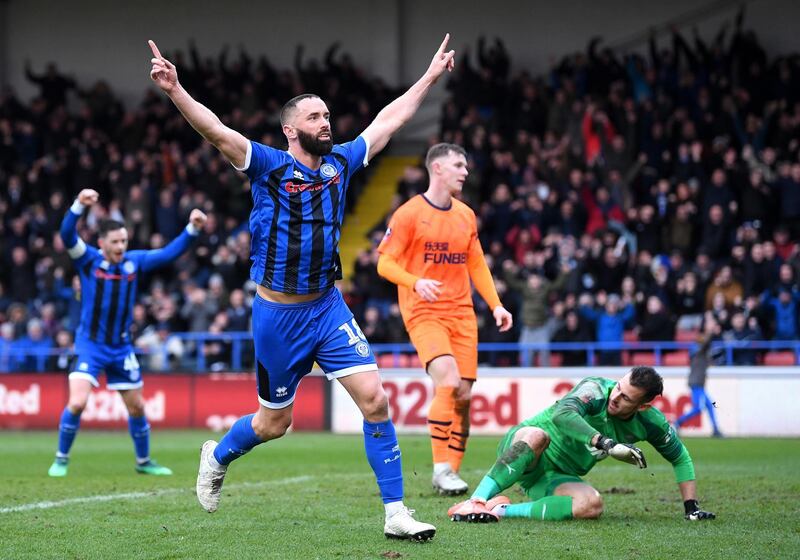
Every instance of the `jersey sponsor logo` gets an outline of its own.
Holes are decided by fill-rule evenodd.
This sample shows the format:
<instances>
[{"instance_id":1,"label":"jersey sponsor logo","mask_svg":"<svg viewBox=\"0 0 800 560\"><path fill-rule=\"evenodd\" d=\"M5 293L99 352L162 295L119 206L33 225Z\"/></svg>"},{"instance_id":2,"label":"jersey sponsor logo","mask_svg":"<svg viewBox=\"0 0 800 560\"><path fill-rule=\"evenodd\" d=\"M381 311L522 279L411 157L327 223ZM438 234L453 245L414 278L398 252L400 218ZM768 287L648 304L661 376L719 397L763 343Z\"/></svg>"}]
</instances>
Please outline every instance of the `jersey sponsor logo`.
<instances>
[{"instance_id":1,"label":"jersey sponsor logo","mask_svg":"<svg viewBox=\"0 0 800 560\"><path fill-rule=\"evenodd\" d=\"M424 247L423 262L435 264L465 264L467 261L467 252L449 252L449 242L425 242Z\"/></svg>"},{"instance_id":2,"label":"jersey sponsor logo","mask_svg":"<svg viewBox=\"0 0 800 560\"><path fill-rule=\"evenodd\" d=\"M125 279L130 282L136 278L136 273L122 274L116 274L105 272L99 268L96 269L94 274L97 279L106 280L121 280Z\"/></svg>"},{"instance_id":3,"label":"jersey sponsor logo","mask_svg":"<svg viewBox=\"0 0 800 560\"><path fill-rule=\"evenodd\" d=\"M370 350L368 345L364 342L359 342L361 343L356 344L355 349L356 353L360 356L365 358L369 356Z\"/></svg>"},{"instance_id":4,"label":"jersey sponsor logo","mask_svg":"<svg viewBox=\"0 0 800 560\"><path fill-rule=\"evenodd\" d=\"M286 181L284 189L285 188L286 192L292 194L309 191L314 192L321 190L332 184L339 184L341 181L341 177L337 175L329 181L306 183L301 183L290 180Z\"/></svg>"},{"instance_id":5,"label":"jersey sponsor logo","mask_svg":"<svg viewBox=\"0 0 800 560\"><path fill-rule=\"evenodd\" d=\"M321 175L328 178L334 177L336 174L336 169L332 164L326 163L321 166L320 171Z\"/></svg>"}]
</instances>

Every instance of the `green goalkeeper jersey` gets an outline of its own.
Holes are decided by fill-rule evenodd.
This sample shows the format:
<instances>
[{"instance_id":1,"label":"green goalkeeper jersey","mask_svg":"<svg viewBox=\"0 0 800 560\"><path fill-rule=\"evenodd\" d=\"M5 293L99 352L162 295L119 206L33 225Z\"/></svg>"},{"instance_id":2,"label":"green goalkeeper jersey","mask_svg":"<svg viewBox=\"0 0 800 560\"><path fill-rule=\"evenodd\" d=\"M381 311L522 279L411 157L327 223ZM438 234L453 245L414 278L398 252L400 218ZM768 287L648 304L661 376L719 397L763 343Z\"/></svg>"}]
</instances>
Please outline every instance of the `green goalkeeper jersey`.
<instances>
[{"instance_id":1,"label":"green goalkeeper jersey","mask_svg":"<svg viewBox=\"0 0 800 560\"><path fill-rule=\"evenodd\" d=\"M563 398L539 414L521 423L516 427L531 426L542 428L549 434L551 441L545 452L546 457L564 473L581 476L590 471L598 461L606 457L605 453L589 444L594 436L599 433L618 442L632 444L646 440L674 467L677 483L694 479L694 471L691 459L685 447L662 413L653 407L637 412L631 417L625 420L608 415L607 409L610 393L618 381L599 377L589 377L584 379Z\"/></svg>"}]
</instances>

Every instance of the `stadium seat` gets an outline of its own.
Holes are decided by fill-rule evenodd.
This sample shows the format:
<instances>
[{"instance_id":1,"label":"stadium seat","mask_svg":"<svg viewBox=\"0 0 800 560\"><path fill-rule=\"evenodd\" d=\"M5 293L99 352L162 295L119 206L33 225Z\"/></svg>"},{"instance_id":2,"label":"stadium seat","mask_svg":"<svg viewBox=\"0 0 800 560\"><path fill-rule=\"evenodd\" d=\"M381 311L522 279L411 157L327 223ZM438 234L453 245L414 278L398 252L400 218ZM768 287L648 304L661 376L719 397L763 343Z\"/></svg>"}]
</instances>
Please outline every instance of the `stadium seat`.
<instances>
[{"instance_id":1,"label":"stadium seat","mask_svg":"<svg viewBox=\"0 0 800 560\"><path fill-rule=\"evenodd\" d=\"M639 340L637 331L631 330L626 330L623 334L623 341L626 342L636 342Z\"/></svg>"},{"instance_id":2,"label":"stadium seat","mask_svg":"<svg viewBox=\"0 0 800 560\"><path fill-rule=\"evenodd\" d=\"M678 350L678 351L662 354L662 364L665 366L688 366L690 362L690 359L688 350Z\"/></svg>"},{"instance_id":3,"label":"stadium seat","mask_svg":"<svg viewBox=\"0 0 800 560\"><path fill-rule=\"evenodd\" d=\"M695 342L699 334L699 330L676 330L675 341L677 342Z\"/></svg>"},{"instance_id":4,"label":"stadium seat","mask_svg":"<svg viewBox=\"0 0 800 560\"><path fill-rule=\"evenodd\" d=\"M646 365L651 366L656 365L655 354L652 352L643 352L630 352L628 360L628 365Z\"/></svg>"},{"instance_id":5,"label":"stadium seat","mask_svg":"<svg viewBox=\"0 0 800 560\"><path fill-rule=\"evenodd\" d=\"M563 355L559 353L551 353L550 356L550 367L561 367L563 362Z\"/></svg>"},{"instance_id":6,"label":"stadium seat","mask_svg":"<svg viewBox=\"0 0 800 560\"><path fill-rule=\"evenodd\" d=\"M406 364L402 367L417 368L423 368L423 365L420 360L416 353L412 354L405 355L407 359Z\"/></svg>"},{"instance_id":7,"label":"stadium seat","mask_svg":"<svg viewBox=\"0 0 800 560\"><path fill-rule=\"evenodd\" d=\"M377 364L379 368L383 369L396 367L395 365L394 356L389 353L387 354L378 354L376 357Z\"/></svg>"},{"instance_id":8,"label":"stadium seat","mask_svg":"<svg viewBox=\"0 0 800 560\"><path fill-rule=\"evenodd\" d=\"M796 362L795 353L790 351L778 351L774 352L769 352L764 355L764 366L790 366L795 365Z\"/></svg>"}]
</instances>

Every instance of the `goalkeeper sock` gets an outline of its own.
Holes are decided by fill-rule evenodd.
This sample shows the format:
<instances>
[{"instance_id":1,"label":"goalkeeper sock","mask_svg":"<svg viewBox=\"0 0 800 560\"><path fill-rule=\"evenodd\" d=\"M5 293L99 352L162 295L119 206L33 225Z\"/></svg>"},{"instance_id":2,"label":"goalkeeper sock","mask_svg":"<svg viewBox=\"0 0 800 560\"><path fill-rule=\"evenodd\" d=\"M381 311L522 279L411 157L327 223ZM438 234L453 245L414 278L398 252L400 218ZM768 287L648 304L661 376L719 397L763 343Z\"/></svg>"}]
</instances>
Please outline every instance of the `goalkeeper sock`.
<instances>
[{"instance_id":1,"label":"goalkeeper sock","mask_svg":"<svg viewBox=\"0 0 800 560\"><path fill-rule=\"evenodd\" d=\"M73 414L66 406L60 418L59 428L58 445L58 450L56 456L62 458L67 458L75 438L80 425L80 414Z\"/></svg>"},{"instance_id":2,"label":"goalkeeper sock","mask_svg":"<svg viewBox=\"0 0 800 560\"><path fill-rule=\"evenodd\" d=\"M463 401L456 401L448 448L448 461L453 472L459 472L462 461L466 450L467 442L469 436L470 420L469 416L470 406L470 399Z\"/></svg>"},{"instance_id":3,"label":"goalkeeper sock","mask_svg":"<svg viewBox=\"0 0 800 560\"><path fill-rule=\"evenodd\" d=\"M237 420L226 434L220 441L213 453L214 457L220 465L227 465L234 460L249 452L253 448L262 442L255 432L252 427L252 420L255 415L251 414L242 417Z\"/></svg>"},{"instance_id":4,"label":"goalkeeper sock","mask_svg":"<svg viewBox=\"0 0 800 560\"><path fill-rule=\"evenodd\" d=\"M503 517L508 518L527 518L539 520L559 521L573 519L572 506L573 498L570 496L547 496L536 501L517 504L508 505L503 513Z\"/></svg>"},{"instance_id":5,"label":"goalkeeper sock","mask_svg":"<svg viewBox=\"0 0 800 560\"><path fill-rule=\"evenodd\" d=\"M401 502L403 498L403 482L401 458L401 454L394 427L390 419L383 422L373 423L364 420L363 427L365 449L368 461L376 477L383 503Z\"/></svg>"},{"instance_id":6,"label":"goalkeeper sock","mask_svg":"<svg viewBox=\"0 0 800 560\"><path fill-rule=\"evenodd\" d=\"M471 496L472 499L480 499L484 501L487 501L499 493L501 489L495 481L488 475L485 475Z\"/></svg>"},{"instance_id":7,"label":"goalkeeper sock","mask_svg":"<svg viewBox=\"0 0 800 560\"><path fill-rule=\"evenodd\" d=\"M427 419L431 440L433 463L448 463L448 448L451 438L451 429L455 412L455 396L457 388L449 386L435 387L434 396L429 411Z\"/></svg>"},{"instance_id":8,"label":"goalkeeper sock","mask_svg":"<svg viewBox=\"0 0 800 560\"><path fill-rule=\"evenodd\" d=\"M149 461L149 446L150 426L145 416L137 417L129 416L128 420L129 428L129 432L133 441L137 463L142 464Z\"/></svg>"},{"instance_id":9,"label":"goalkeeper sock","mask_svg":"<svg viewBox=\"0 0 800 560\"><path fill-rule=\"evenodd\" d=\"M505 489L513 485L536 460L536 456L531 448L523 441L518 441L505 451L486 475L490 477L496 482L500 490Z\"/></svg>"}]
</instances>

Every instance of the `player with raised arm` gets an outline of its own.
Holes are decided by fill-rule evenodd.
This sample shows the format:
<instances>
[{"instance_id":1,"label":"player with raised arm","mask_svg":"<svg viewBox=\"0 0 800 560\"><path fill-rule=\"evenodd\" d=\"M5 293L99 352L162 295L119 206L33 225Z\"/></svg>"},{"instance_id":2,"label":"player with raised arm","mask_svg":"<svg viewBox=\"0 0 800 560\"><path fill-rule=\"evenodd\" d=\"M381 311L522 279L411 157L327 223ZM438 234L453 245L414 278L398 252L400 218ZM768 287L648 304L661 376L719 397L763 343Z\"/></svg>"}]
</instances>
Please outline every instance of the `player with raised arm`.
<instances>
[{"instance_id":1,"label":"player with raised arm","mask_svg":"<svg viewBox=\"0 0 800 560\"><path fill-rule=\"evenodd\" d=\"M289 144L286 152L250 140L226 126L207 108L193 98L181 87L175 66L164 58L151 40L153 81L167 94L189 123L251 181L254 204L250 219L252 268L250 277L258 286L253 309L253 331L257 372L259 411L239 419L219 443L209 440L202 447L196 490L201 506L210 513L217 509L228 464L260 444L283 436L291 423L292 405L298 384L316 361L330 379L337 379L353 398L364 417L363 431L367 459L375 474L385 508L384 535L393 538L427 540L434 536L436 527L415 520L403 502L401 455L375 359L370 347L334 283L341 275L338 245L349 178L385 147L391 136L411 118L436 80L454 65L454 50L447 51L448 34L435 54L425 74L401 96L386 106L354 141L333 145L329 111L324 101L314 94L299 95L287 102L280 113L281 128Z\"/></svg>"},{"instance_id":2,"label":"player with raised arm","mask_svg":"<svg viewBox=\"0 0 800 560\"><path fill-rule=\"evenodd\" d=\"M181 234L161 249L127 251L128 234L123 223L111 220L102 221L99 228L98 249L85 243L77 234L77 223L85 209L98 201L99 194L91 189L83 189L62 220L60 234L79 274L81 289L81 315L75 338L75 368L69 375L69 402L60 416L58 450L48 473L52 477L67 476L69 453L79 428L81 414L86 406L93 387L99 387L98 377L101 371L105 371L107 388L119 391L129 414L128 423L136 454L136 471L143 474L170 475L172 471L149 457L150 426L145 415L141 371L129 335L138 282L141 275L171 263L187 250L206 222L206 215L198 209L192 210L189 223Z\"/></svg>"},{"instance_id":3,"label":"player with raised arm","mask_svg":"<svg viewBox=\"0 0 800 560\"><path fill-rule=\"evenodd\" d=\"M684 505L686 520L715 519L715 514L701 510L698 503L693 462L687 450L661 412L652 406L652 400L663 391L662 379L652 367L636 366L618 381L599 377L586 377L564 397L546 410L512 428L498 446L497 461L484 477L470 499L450 507L448 514L453 521L486 522L497 521L501 518L525 518L541 520L595 519L603 513L603 500L599 492L580 478L591 470L597 462L609 456L642 468L648 467L643 452L633 444L646 440L672 465ZM528 497L533 501L515 504L499 493L515 484L519 484Z\"/></svg>"},{"instance_id":4,"label":"player with raised arm","mask_svg":"<svg viewBox=\"0 0 800 560\"><path fill-rule=\"evenodd\" d=\"M459 145L439 143L429 149L425 162L431 179L426 192L412 198L395 211L379 248L378 273L398 286L399 302L405 326L422 362L434 383L434 396L428 415L433 461L432 485L440 494L455 495L466 493L469 485L458 475L469 435L469 417L471 390L477 376L477 322L473 306L470 279L491 310L499 330L503 333L512 327L512 316L501 304L478 237L475 213L457 197L468 174L466 152Z\"/></svg>"}]
</instances>

